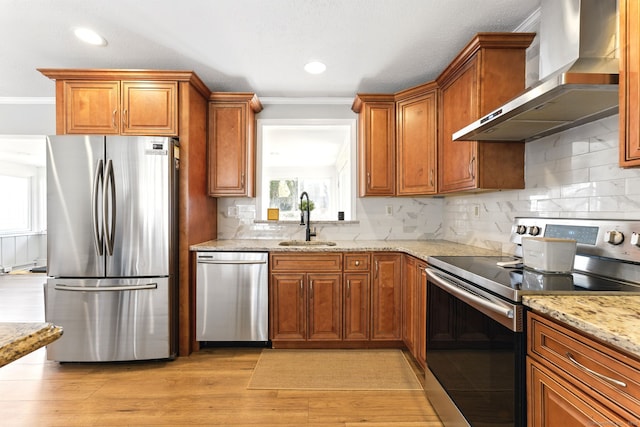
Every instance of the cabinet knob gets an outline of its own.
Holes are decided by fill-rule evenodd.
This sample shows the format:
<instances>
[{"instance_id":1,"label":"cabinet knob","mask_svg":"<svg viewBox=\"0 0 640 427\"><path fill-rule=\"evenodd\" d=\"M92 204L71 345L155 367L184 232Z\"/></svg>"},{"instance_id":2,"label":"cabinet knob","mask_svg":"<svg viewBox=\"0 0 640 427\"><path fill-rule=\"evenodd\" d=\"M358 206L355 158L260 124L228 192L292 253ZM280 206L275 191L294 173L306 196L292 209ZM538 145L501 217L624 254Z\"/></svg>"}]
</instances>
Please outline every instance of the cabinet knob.
<instances>
[{"instance_id":1,"label":"cabinet knob","mask_svg":"<svg viewBox=\"0 0 640 427\"><path fill-rule=\"evenodd\" d=\"M358 260L355 261L355 266L359 266L360 265L360 261Z\"/></svg>"}]
</instances>

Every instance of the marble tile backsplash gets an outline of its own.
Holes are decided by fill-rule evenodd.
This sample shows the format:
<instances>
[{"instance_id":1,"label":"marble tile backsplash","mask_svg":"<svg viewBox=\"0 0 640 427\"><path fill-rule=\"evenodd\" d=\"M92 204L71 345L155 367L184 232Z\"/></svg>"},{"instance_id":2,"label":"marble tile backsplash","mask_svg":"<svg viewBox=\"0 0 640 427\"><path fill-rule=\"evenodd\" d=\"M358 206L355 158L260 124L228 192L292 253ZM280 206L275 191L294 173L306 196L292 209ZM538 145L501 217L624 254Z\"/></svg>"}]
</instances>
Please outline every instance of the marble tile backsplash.
<instances>
[{"instance_id":1,"label":"marble tile backsplash","mask_svg":"<svg viewBox=\"0 0 640 427\"><path fill-rule=\"evenodd\" d=\"M312 227L317 227L317 239L328 240L422 240L442 238L443 208L443 198L392 198L358 198L356 202L356 221L314 222L311 215ZM218 239L304 239L304 227L295 222L255 221L255 199L247 198L219 198L218 203ZM387 206L392 206L393 215L387 215ZM234 215L228 215L230 207ZM234 208L238 207L237 216ZM249 214L253 210L253 217Z\"/></svg>"},{"instance_id":2,"label":"marble tile backsplash","mask_svg":"<svg viewBox=\"0 0 640 427\"><path fill-rule=\"evenodd\" d=\"M443 209L444 225L443 239L476 246L499 249L510 254L513 249L509 241L510 224L516 216L587 218L640 219L640 168L623 169L618 166L619 147L618 130L618 114L589 124L527 143L525 153L525 189L445 198ZM477 206L479 213L477 217L473 213Z\"/></svg>"}]
</instances>

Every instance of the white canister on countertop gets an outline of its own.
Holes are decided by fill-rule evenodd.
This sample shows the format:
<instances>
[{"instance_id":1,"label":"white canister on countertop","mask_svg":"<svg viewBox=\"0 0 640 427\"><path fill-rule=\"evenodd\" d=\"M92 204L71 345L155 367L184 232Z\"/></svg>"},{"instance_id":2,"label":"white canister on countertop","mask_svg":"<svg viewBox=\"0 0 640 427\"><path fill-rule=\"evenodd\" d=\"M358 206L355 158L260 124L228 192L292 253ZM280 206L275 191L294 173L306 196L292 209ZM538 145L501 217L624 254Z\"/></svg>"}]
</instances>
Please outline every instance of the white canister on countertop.
<instances>
[{"instance_id":1,"label":"white canister on countertop","mask_svg":"<svg viewBox=\"0 0 640 427\"><path fill-rule=\"evenodd\" d=\"M522 239L523 261L524 267L547 273L561 273L565 274L570 273L573 269L577 246L576 240L568 239L537 237L527 237Z\"/></svg>"}]
</instances>

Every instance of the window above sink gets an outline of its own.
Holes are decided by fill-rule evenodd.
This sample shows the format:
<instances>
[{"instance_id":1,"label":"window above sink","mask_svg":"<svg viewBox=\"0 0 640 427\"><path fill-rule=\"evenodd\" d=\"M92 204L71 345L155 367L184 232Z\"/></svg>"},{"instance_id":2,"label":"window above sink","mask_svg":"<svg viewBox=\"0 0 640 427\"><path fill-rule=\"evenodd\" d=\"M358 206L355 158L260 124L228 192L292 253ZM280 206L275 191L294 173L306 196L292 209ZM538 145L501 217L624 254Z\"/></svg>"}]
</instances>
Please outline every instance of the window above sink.
<instances>
[{"instance_id":1,"label":"window above sink","mask_svg":"<svg viewBox=\"0 0 640 427\"><path fill-rule=\"evenodd\" d=\"M311 214L311 221L330 221L337 220L339 211L344 212L344 220L355 220L356 169L356 119L258 119L257 124L257 184L258 188L257 205L258 210L257 219L267 219L267 208L279 208L279 220L300 221L300 193L307 191L315 206Z\"/></svg>"}]
</instances>

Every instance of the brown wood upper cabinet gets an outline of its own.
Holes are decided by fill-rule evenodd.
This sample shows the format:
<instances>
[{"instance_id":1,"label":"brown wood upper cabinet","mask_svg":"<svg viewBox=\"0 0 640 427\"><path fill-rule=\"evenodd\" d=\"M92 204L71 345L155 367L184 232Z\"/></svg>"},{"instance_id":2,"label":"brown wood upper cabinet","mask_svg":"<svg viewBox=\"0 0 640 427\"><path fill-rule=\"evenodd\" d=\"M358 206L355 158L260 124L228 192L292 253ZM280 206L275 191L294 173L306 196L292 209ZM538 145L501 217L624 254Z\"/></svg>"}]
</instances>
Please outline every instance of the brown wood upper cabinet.
<instances>
[{"instance_id":1,"label":"brown wood upper cabinet","mask_svg":"<svg viewBox=\"0 0 640 427\"><path fill-rule=\"evenodd\" d=\"M209 105L208 155L209 179L208 183L209 195L215 197L236 196L255 197L255 158L256 152L255 129L255 114L262 110L262 106L256 95L252 93L227 93L217 92L211 94Z\"/></svg>"},{"instance_id":2,"label":"brown wood upper cabinet","mask_svg":"<svg viewBox=\"0 0 640 427\"><path fill-rule=\"evenodd\" d=\"M619 91L620 103L619 113L620 122L619 126L620 148L620 163L621 167L640 166L640 77L638 73L640 66L640 6L637 0L619 0L620 24L620 62Z\"/></svg>"},{"instance_id":3,"label":"brown wood upper cabinet","mask_svg":"<svg viewBox=\"0 0 640 427\"><path fill-rule=\"evenodd\" d=\"M394 95L368 94L357 94L351 109L359 115L358 124L358 192L360 197L369 196L395 196L395 100Z\"/></svg>"},{"instance_id":4,"label":"brown wood upper cabinet","mask_svg":"<svg viewBox=\"0 0 640 427\"><path fill-rule=\"evenodd\" d=\"M437 140L437 87L434 81L392 95L388 94L358 94L351 109L359 114L358 166L359 186L359 196L400 196L437 194L436 148Z\"/></svg>"},{"instance_id":5,"label":"brown wood upper cabinet","mask_svg":"<svg viewBox=\"0 0 640 427\"><path fill-rule=\"evenodd\" d=\"M397 153L396 174L396 195L428 195L437 193L437 158L436 154L437 142L437 86L435 82L431 82L400 92L396 94L397 133L396 148Z\"/></svg>"},{"instance_id":6,"label":"brown wood upper cabinet","mask_svg":"<svg viewBox=\"0 0 640 427\"><path fill-rule=\"evenodd\" d=\"M175 72L115 70L86 70L40 69L44 75L56 80L56 133L61 134L108 134L177 136L179 132L178 125L178 81L185 77L182 72L179 77Z\"/></svg>"},{"instance_id":7,"label":"brown wood upper cabinet","mask_svg":"<svg viewBox=\"0 0 640 427\"><path fill-rule=\"evenodd\" d=\"M498 107L524 90L525 86L525 59L526 49L534 38L534 33L478 33L436 80L440 89L439 107L438 168L438 184L440 193L458 192L462 191L524 188L524 142L452 141L452 134Z\"/></svg>"}]
</instances>

